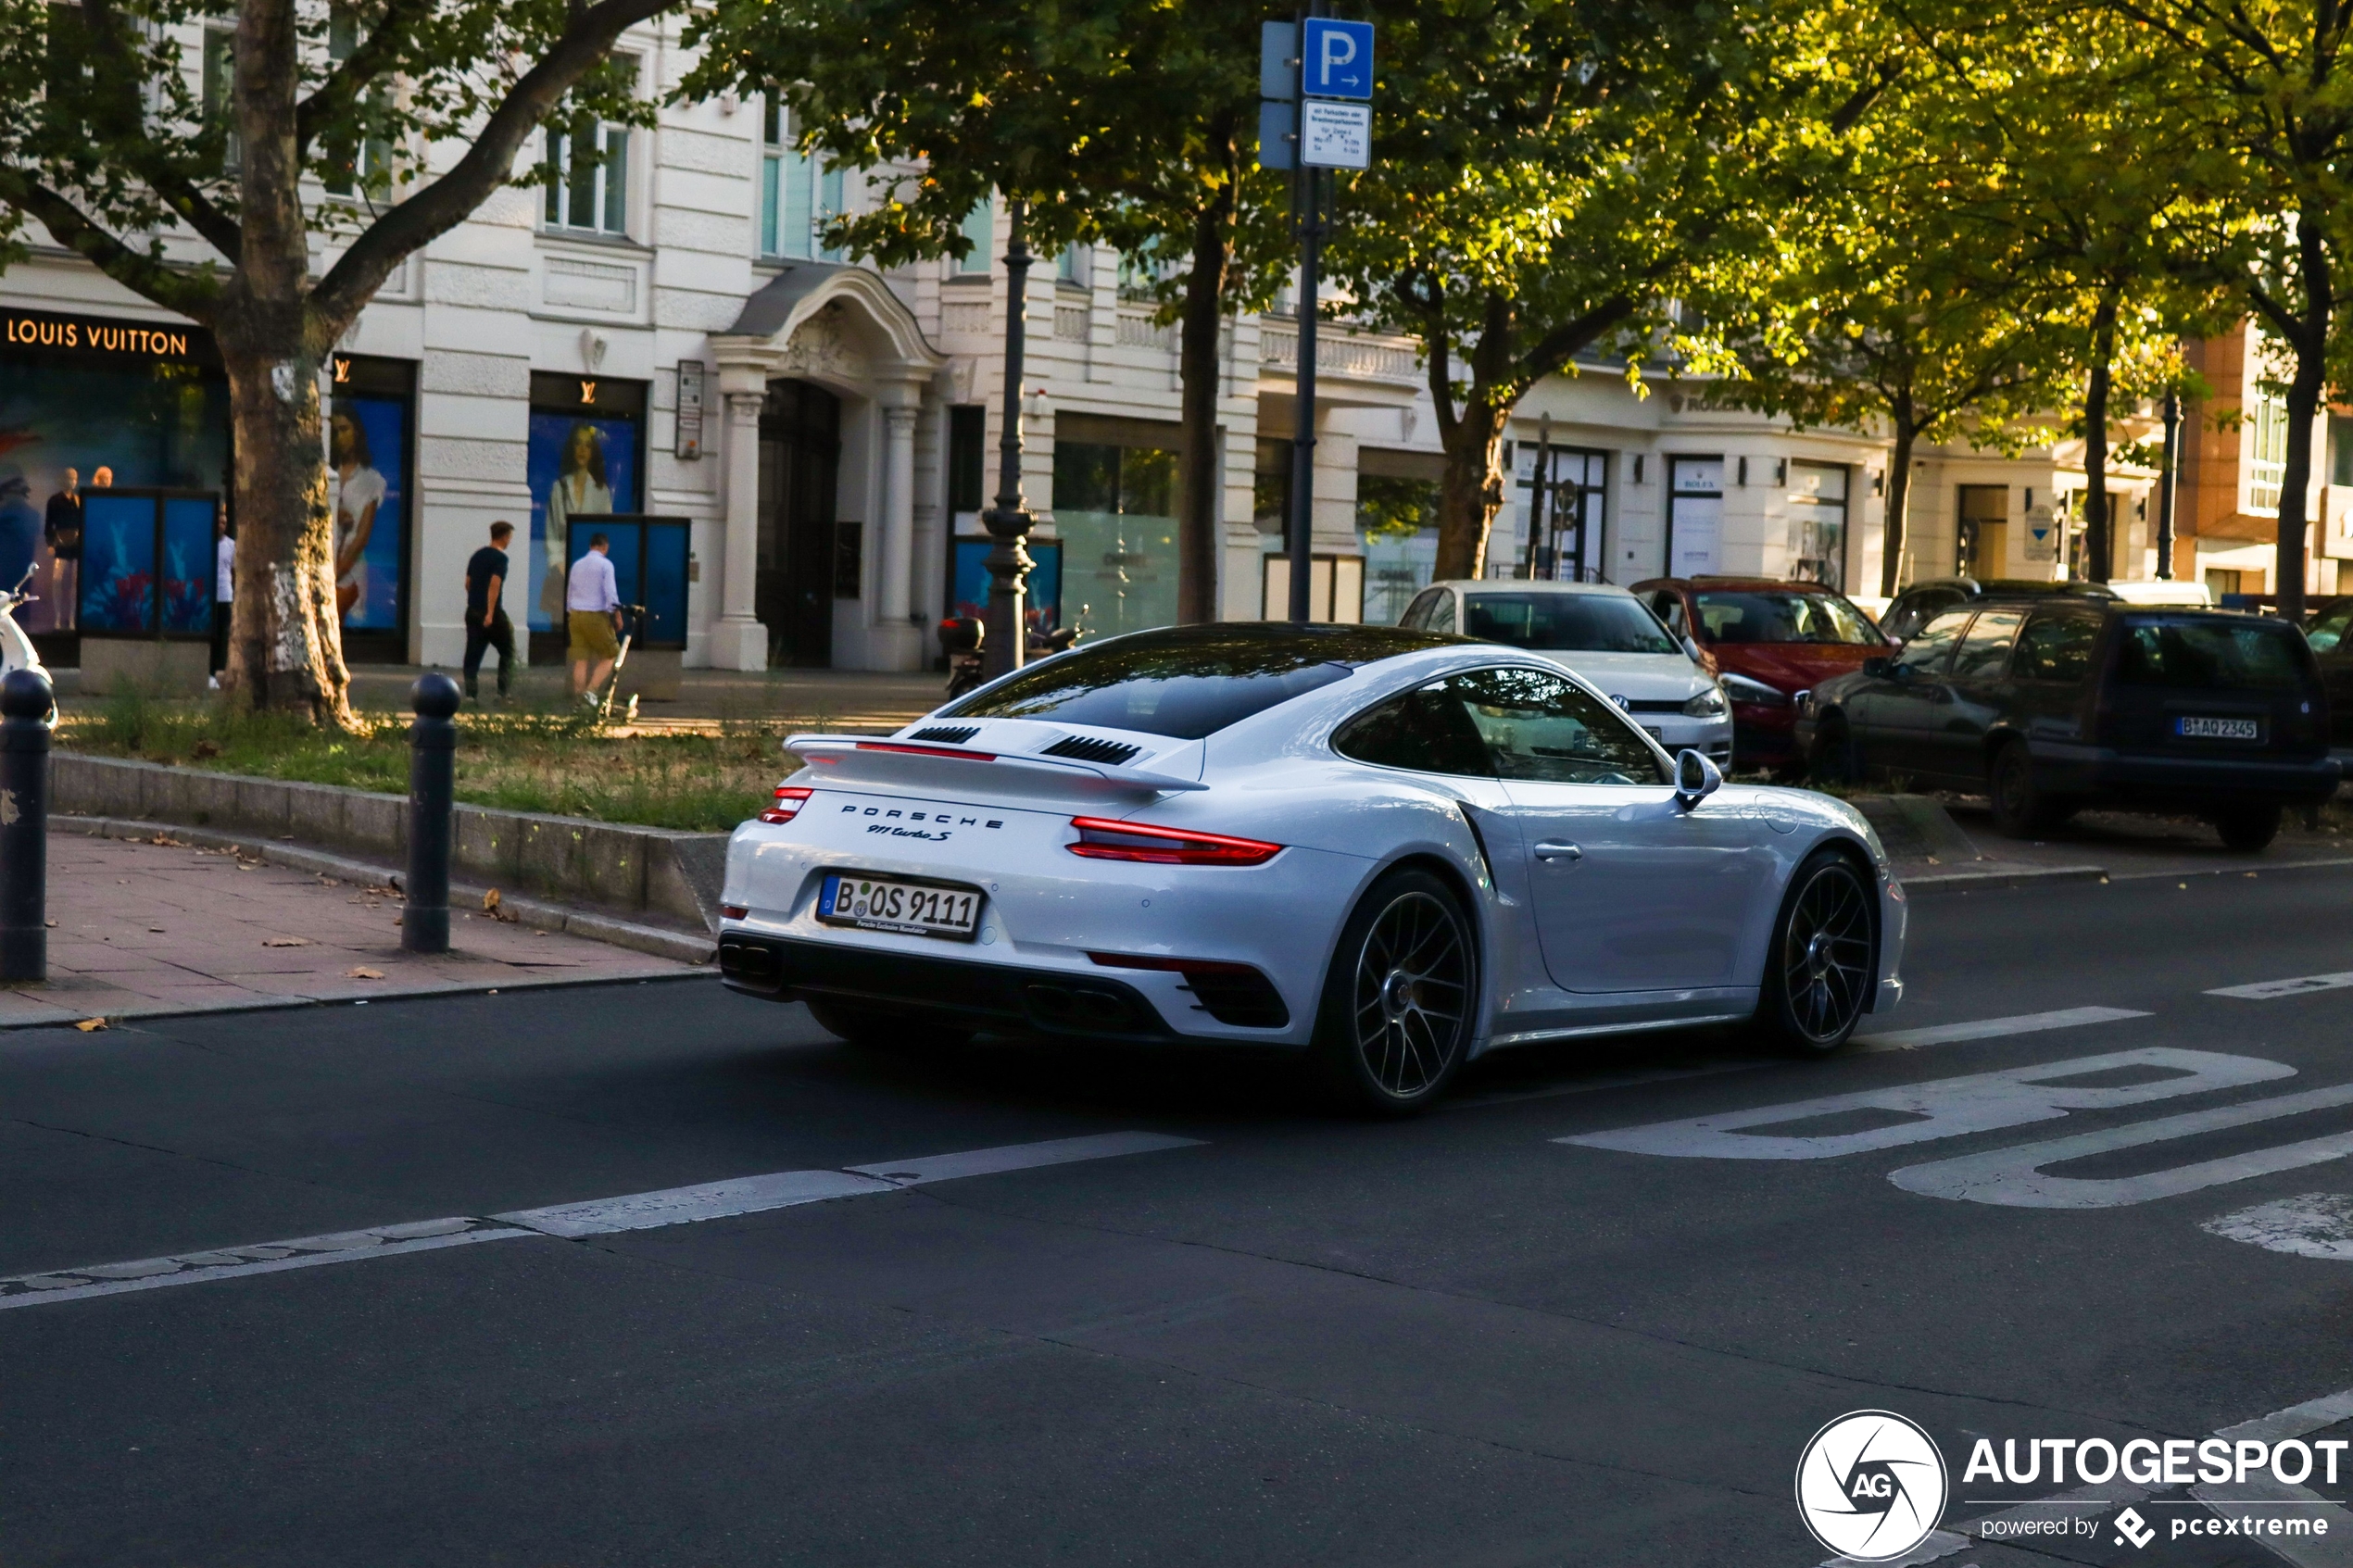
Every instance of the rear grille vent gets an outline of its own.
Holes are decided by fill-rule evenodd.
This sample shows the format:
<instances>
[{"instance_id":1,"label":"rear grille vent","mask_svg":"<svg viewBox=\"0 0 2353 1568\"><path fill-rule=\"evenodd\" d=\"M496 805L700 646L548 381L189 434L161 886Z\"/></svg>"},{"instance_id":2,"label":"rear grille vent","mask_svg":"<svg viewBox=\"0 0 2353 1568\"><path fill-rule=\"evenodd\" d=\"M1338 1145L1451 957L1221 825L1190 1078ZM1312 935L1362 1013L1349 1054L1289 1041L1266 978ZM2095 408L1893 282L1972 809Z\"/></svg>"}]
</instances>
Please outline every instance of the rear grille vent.
<instances>
[{"instance_id":1,"label":"rear grille vent","mask_svg":"<svg viewBox=\"0 0 2353 1568\"><path fill-rule=\"evenodd\" d=\"M1091 737L1070 735L1042 749L1041 755L1114 766L1123 764L1137 755L1141 749L1139 746Z\"/></svg>"},{"instance_id":2,"label":"rear grille vent","mask_svg":"<svg viewBox=\"0 0 2353 1568\"><path fill-rule=\"evenodd\" d=\"M1290 1018L1282 997L1264 973L1250 966L1235 964L1187 968L1184 974L1201 1007L1219 1022L1232 1026L1271 1028L1287 1026Z\"/></svg>"},{"instance_id":3,"label":"rear grille vent","mask_svg":"<svg viewBox=\"0 0 2353 1568\"><path fill-rule=\"evenodd\" d=\"M935 726L917 732L910 738L916 741L950 745L961 745L968 741L978 733L978 726Z\"/></svg>"}]
</instances>

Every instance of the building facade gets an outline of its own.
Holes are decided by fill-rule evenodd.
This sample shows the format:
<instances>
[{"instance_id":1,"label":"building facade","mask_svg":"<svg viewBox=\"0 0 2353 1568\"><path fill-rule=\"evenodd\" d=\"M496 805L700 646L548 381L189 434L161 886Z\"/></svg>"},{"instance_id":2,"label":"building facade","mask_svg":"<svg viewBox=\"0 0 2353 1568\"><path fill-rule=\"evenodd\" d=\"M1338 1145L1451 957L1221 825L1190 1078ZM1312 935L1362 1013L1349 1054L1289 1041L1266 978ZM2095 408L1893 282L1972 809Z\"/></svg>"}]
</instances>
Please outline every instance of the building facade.
<instances>
[{"instance_id":1,"label":"building facade","mask_svg":"<svg viewBox=\"0 0 2353 1568\"><path fill-rule=\"evenodd\" d=\"M562 136L546 150L566 174L553 188L511 188L398 269L321 373L350 656L449 665L461 655L462 566L495 520L517 524L519 559L506 605L542 659L559 657L561 573L603 516L683 522L683 649L687 665L912 670L934 662L940 617L975 610L987 592L980 513L995 486L1007 295L1002 213L980 210L967 222L974 256L880 271L821 251L824 220L866 197L862 179L799 157L788 119L769 104L733 98L663 108L653 129L579 128L603 156L592 168ZM1509 426L1510 496L1490 548L1490 572L1639 580L1669 572L1803 576L1870 596L1880 583L1889 446L1875 435L1806 430L1718 408L1676 383L1633 388L1618 369L1595 363L1535 387ZM1025 492L1036 515L1034 617L1106 635L1174 620L1178 383L1176 331L1126 284L1117 258L1079 250L1033 266L1026 296ZM111 461L118 482L226 493L227 432L209 345L57 247L0 275L6 455L36 507L65 468ZM1335 326L1319 339L1312 596L1319 618L1392 621L1431 572L1440 445L1427 382L1411 341ZM1220 344L1221 611L1253 619L1288 602L1280 532L1295 416L1299 335L1291 318L1234 320ZM1903 575L2058 576L2069 568L2082 444L2009 458L1950 448L1922 454ZM2240 588L2261 572L2262 463L2277 427L2251 418L2226 432L2208 419L2184 458L2182 567ZM649 98L666 94L688 64L667 20L635 30L622 44ZM2143 467L2117 479L2132 535L2124 574L2154 572L2152 474ZM2353 546L2353 491L2320 484L2322 589ZM2218 410L2251 383L2245 337L2200 346Z\"/></svg>"}]
</instances>

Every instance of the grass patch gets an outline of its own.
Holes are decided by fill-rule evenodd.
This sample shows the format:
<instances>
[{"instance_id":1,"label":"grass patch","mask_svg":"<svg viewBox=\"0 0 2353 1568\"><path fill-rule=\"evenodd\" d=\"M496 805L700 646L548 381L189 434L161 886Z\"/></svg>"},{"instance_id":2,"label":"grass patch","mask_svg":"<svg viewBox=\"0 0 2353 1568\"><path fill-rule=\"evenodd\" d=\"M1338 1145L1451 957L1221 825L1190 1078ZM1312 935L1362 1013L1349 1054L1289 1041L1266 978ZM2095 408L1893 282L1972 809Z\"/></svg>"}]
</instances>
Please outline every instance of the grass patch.
<instances>
[{"instance_id":1,"label":"grass patch","mask_svg":"<svg viewBox=\"0 0 2353 1568\"><path fill-rule=\"evenodd\" d=\"M746 721L722 723L716 734L610 736L583 717L560 709L543 713L460 711L456 765L457 797L466 803L690 831L728 831L761 809L778 780L796 765L779 751L782 726ZM191 704L120 690L96 707L63 714L57 738L59 749L405 795L409 777L408 719L363 713L360 734L322 731L295 717L242 710L227 703Z\"/></svg>"}]
</instances>

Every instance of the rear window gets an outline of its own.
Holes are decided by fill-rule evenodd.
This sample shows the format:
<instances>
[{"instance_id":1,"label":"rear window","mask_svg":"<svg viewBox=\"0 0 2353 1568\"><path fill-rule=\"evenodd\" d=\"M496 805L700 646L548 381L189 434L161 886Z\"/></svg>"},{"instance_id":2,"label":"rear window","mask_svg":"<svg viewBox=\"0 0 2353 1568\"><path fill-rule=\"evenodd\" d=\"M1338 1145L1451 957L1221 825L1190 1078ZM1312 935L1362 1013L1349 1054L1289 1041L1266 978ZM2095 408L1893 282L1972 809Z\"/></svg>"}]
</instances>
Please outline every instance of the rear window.
<instances>
[{"instance_id":1,"label":"rear window","mask_svg":"<svg viewBox=\"0 0 2353 1568\"><path fill-rule=\"evenodd\" d=\"M2132 618L2123 623L2116 675L2120 684L2187 690L2278 690L2297 688L2307 684L2306 655L2300 633L2282 623L2207 619Z\"/></svg>"},{"instance_id":2,"label":"rear window","mask_svg":"<svg viewBox=\"0 0 2353 1568\"><path fill-rule=\"evenodd\" d=\"M1601 593L1493 594L1466 594L1466 635L1532 650L1677 654L1683 651L1645 608L1632 597Z\"/></svg>"},{"instance_id":3,"label":"rear window","mask_svg":"<svg viewBox=\"0 0 2353 1568\"><path fill-rule=\"evenodd\" d=\"M1858 608L1837 595L1752 590L1705 590L1697 593L1698 613L1707 639L1719 643L1883 645L1883 639Z\"/></svg>"},{"instance_id":4,"label":"rear window","mask_svg":"<svg viewBox=\"0 0 2353 1568\"><path fill-rule=\"evenodd\" d=\"M1080 647L1024 671L945 709L946 716L1046 720L1066 724L1124 729L1183 739L1202 738L1296 696L1344 678L1359 666L1426 648L1454 644L1456 639L1390 627L1222 623L1141 633Z\"/></svg>"}]
</instances>

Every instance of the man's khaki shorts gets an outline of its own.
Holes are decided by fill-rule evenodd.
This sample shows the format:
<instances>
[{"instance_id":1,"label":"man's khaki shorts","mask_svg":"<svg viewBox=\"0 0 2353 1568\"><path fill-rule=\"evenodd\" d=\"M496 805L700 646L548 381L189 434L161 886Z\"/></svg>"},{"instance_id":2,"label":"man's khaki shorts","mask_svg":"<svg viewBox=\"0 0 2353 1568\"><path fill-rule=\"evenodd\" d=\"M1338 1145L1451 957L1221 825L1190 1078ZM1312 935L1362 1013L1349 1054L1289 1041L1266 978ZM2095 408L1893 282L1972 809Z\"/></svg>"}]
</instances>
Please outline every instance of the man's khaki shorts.
<instances>
[{"instance_id":1,"label":"man's khaki shorts","mask_svg":"<svg viewBox=\"0 0 2353 1568\"><path fill-rule=\"evenodd\" d=\"M620 650L611 615L609 611L568 611L568 624L570 642L570 659L574 661L607 659L616 658Z\"/></svg>"}]
</instances>

